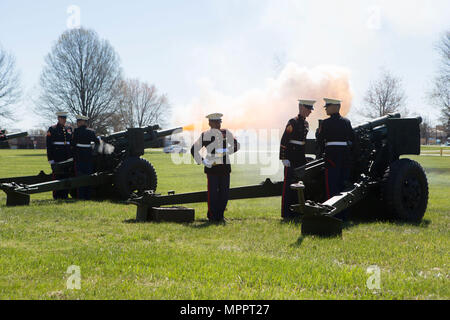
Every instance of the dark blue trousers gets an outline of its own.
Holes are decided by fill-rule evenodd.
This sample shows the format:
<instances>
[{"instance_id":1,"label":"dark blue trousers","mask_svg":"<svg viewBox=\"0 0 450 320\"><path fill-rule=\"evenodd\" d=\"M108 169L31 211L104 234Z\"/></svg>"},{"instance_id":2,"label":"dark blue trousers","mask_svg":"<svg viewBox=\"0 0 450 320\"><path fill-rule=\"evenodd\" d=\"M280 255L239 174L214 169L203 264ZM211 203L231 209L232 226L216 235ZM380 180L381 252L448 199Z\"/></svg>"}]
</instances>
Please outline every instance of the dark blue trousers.
<instances>
[{"instance_id":1,"label":"dark blue trousers","mask_svg":"<svg viewBox=\"0 0 450 320\"><path fill-rule=\"evenodd\" d=\"M93 173L93 162L77 161L76 164L76 176L78 177L80 176L89 175ZM82 187L78 188L78 198L81 199L86 200L90 200L91 196L91 187Z\"/></svg>"},{"instance_id":2,"label":"dark blue trousers","mask_svg":"<svg viewBox=\"0 0 450 320\"><path fill-rule=\"evenodd\" d=\"M333 166L331 165L326 167L325 172L325 182L327 199L329 199L343 191L345 187L345 181L349 180L350 174L350 168L341 166ZM347 210L345 210L336 215L336 217L345 220L346 218Z\"/></svg>"},{"instance_id":3,"label":"dark blue trousers","mask_svg":"<svg viewBox=\"0 0 450 320\"><path fill-rule=\"evenodd\" d=\"M295 214L290 208L291 205L298 203L298 192L290 188L291 183L295 183L294 178L294 167L284 167L284 182L282 196L282 201L281 214L282 218L287 219L292 218Z\"/></svg>"},{"instance_id":4,"label":"dark blue trousers","mask_svg":"<svg viewBox=\"0 0 450 320\"><path fill-rule=\"evenodd\" d=\"M220 221L224 219L224 212L226 208L229 194L230 178L230 174L222 175L217 175L207 174L208 188L208 212L207 216L210 221Z\"/></svg>"},{"instance_id":5,"label":"dark blue trousers","mask_svg":"<svg viewBox=\"0 0 450 320\"><path fill-rule=\"evenodd\" d=\"M325 169L325 177L327 200L343 191L345 186L345 182L349 179L350 172L350 168L340 167L331 167Z\"/></svg>"},{"instance_id":6,"label":"dark blue trousers","mask_svg":"<svg viewBox=\"0 0 450 320\"><path fill-rule=\"evenodd\" d=\"M69 190L65 189L63 190L59 190L53 191L53 198L56 200L61 199L63 200L68 199ZM71 177L70 173L53 173L53 180L58 180L67 179Z\"/></svg>"}]
</instances>

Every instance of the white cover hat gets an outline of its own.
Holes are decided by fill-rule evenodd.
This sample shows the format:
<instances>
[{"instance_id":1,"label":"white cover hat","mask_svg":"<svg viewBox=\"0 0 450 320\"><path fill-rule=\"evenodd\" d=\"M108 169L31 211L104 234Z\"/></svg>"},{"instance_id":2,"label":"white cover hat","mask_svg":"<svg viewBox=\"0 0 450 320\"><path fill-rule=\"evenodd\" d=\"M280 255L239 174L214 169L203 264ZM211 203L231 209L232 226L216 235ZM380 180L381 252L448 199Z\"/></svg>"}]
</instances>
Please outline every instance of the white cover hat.
<instances>
[{"instance_id":1,"label":"white cover hat","mask_svg":"<svg viewBox=\"0 0 450 320\"><path fill-rule=\"evenodd\" d=\"M222 120L220 119L224 116L223 115L222 113L213 113L206 116L206 118L208 118L210 120Z\"/></svg>"},{"instance_id":2,"label":"white cover hat","mask_svg":"<svg viewBox=\"0 0 450 320\"><path fill-rule=\"evenodd\" d=\"M314 109L313 107L316 101L314 100L298 100L300 105L302 105L307 106L312 108L309 109Z\"/></svg>"},{"instance_id":3,"label":"white cover hat","mask_svg":"<svg viewBox=\"0 0 450 320\"><path fill-rule=\"evenodd\" d=\"M326 104L327 105L331 104L340 105L341 103L341 101L336 99L323 98L325 99L324 100Z\"/></svg>"},{"instance_id":4,"label":"white cover hat","mask_svg":"<svg viewBox=\"0 0 450 320\"><path fill-rule=\"evenodd\" d=\"M89 120L89 117L81 115L77 115L76 118L76 120L87 120L85 121Z\"/></svg>"}]
</instances>

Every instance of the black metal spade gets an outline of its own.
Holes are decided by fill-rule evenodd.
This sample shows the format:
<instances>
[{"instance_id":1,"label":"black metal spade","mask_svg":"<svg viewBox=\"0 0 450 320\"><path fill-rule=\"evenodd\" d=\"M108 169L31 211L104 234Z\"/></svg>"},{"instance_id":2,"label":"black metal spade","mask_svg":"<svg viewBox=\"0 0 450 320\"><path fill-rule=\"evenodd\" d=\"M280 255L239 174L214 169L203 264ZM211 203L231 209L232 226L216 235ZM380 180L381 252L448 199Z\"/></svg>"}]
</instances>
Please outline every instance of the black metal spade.
<instances>
[{"instance_id":1,"label":"black metal spade","mask_svg":"<svg viewBox=\"0 0 450 320\"><path fill-rule=\"evenodd\" d=\"M302 220L301 231L302 235L314 235L322 237L338 237L342 236L343 221L337 218L327 215L304 215Z\"/></svg>"}]
</instances>

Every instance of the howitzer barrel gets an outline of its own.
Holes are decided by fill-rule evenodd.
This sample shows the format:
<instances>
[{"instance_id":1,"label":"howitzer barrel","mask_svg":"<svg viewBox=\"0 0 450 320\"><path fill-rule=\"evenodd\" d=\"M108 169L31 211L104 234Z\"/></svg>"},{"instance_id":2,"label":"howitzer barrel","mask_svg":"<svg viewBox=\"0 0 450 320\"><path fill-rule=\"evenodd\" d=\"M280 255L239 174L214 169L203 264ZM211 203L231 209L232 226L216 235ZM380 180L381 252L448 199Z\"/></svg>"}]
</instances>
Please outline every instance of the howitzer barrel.
<instances>
[{"instance_id":1,"label":"howitzer barrel","mask_svg":"<svg viewBox=\"0 0 450 320\"><path fill-rule=\"evenodd\" d=\"M182 127L177 127L179 128L175 128L159 131L157 131L157 136L158 138L168 136L174 133L178 133L182 131L183 130Z\"/></svg>"},{"instance_id":2,"label":"howitzer barrel","mask_svg":"<svg viewBox=\"0 0 450 320\"><path fill-rule=\"evenodd\" d=\"M138 154L143 154L143 149L148 148L158 147L159 145L158 140L163 137L168 136L176 132L181 132L182 128L179 127L165 130L157 131L160 127L158 125L154 125L143 128L129 128L125 131L117 132L105 137L100 138L106 143L113 145L116 153L125 150L134 151L130 152L135 155Z\"/></svg>"},{"instance_id":3,"label":"howitzer barrel","mask_svg":"<svg viewBox=\"0 0 450 320\"><path fill-rule=\"evenodd\" d=\"M182 128L173 128L171 129L163 130L159 131L155 131L147 133L144 134L144 140L145 148L149 148L156 147L160 146L157 141L164 137L172 135L174 133L178 133L182 131Z\"/></svg>"},{"instance_id":4,"label":"howitzer barrel","mask_svg":"<svg viewBox=\"0 0 450 320\"><path fill-rule=\"evenodd\" d=\"M377 127L382 125L386 123L388 119L399 118L401 117L399 113L392 113L394 114L389 114L385 116L375 119L364 124L357 126L353 128L355 131L366 130L370 130Z\"/></svg>"},{"instance_id":5,"label":"howitzer barrel","mask_svg":"<svg viewBox=\"0 0 450 320\"><path fill-rule=\"evenodd\" d=\"M177 131L182 131L181 127L174 128L165 130L157 131L160 127L157 125L153 125L155 126L150 126L143 128L138 128L143 131L146 140L163 137L168 136L172 134ZM102 140L106 142L110 143L114 140L117 140L123 138L127 138L127 134L129 130L127 130L123 131L117 132L105 137L102 137ZM157 135L155 137L151 134L154 133Z\"/></svg>"},{"instance_id":6,"label":"howitzer barrel","mask_svg":"<svg viewBox=\"0 0 450 320\"><path fill-rule=\"evenodd\" d=\"M122 138L127 138L127 134L128 130L124 130L126 131L122 131L113 133L112 134L105 137L102 137L102 140L106 142L111 143L111 141L116 140ZM154 131L159 129L159 126L157 125L152 125L154 126L149 126L144 128L140 128L144 133L145 134L150 132L154 132Z\"/></svg>"},{"instance_id":7,"label":"howitzer barrel","mask_svg":"<svg viewBox=\"0 0 450 320\"><path fill-rule=\"evenodd\" d=\"M13 139L16 138L25 137L29 134L26 132L20 132L18 133L14 133L10 134L0 135L0 141L4 141Z\"/></svg>"}]
</instances>

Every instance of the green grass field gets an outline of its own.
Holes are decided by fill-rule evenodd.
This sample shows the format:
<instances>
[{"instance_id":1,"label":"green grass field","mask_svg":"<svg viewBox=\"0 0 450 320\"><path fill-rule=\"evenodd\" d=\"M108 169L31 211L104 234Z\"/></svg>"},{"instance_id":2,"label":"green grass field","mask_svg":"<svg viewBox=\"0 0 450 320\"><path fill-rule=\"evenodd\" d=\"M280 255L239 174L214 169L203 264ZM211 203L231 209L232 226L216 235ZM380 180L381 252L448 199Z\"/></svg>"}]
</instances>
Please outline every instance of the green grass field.
<instances>
[{"instance_id":1,"label":"green grass field","mask_svg":"<svg viewBox=\"0 0 450 320\"><path fill-rule=\"evenodd\" d=\"M424 220L420 225L398 224L383 222L351 223L344 230L342 239L327 239L312 237L300 237L300 225L281 223L280 218L280 198L231 201L225 214L228 221L225 225L211 225L206 222L206 204L191 205L196 209L196 222L191 224L157 223L130 223L135 217L136 206L109 202L53 202L49 193L32 196L31 206L10 208L5 206L6 195L0 193L0 299L450 299L449 261L450 241L450 158L414 156L426 169L430 187L430 200ZM170 160L170 156L153 150L144 156L156 166L159 179L159 193L174 189L178 192L205 190L206 180L201 167L194 165L174 165ZM0 154L0 177L37 174L41 169L49 170L44 150L2 150ZM234 165L232 176L232 186L261 182L264 178L256 165ZM67 269L71 264L81 267L81 290L66 290ZM371 291L366 286L367 268L376 264L381 270L381 290ZM272 179L282 179L279 171Z\"/></svg>"}]
</instances>

